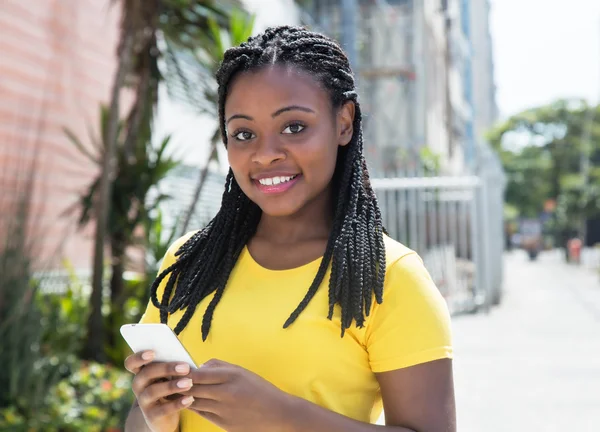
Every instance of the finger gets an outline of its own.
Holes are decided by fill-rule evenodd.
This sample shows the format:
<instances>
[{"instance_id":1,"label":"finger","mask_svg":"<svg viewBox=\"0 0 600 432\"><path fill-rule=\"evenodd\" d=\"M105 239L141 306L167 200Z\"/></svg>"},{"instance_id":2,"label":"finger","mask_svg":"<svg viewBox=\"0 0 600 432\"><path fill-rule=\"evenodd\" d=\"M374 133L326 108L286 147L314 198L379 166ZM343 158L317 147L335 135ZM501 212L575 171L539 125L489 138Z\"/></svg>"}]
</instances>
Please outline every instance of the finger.
<instances>
[{"instance_id":1,"label":"finger","mask_svg":"<svg viewBox=\"0 0 600 432\"><path fill-rule=\"evenodd\" d=\"M142 351L144 352L135 353L127 357L124 364L126 369L130 372L134 374L138 374L142 367L148 364L153 360L155 355L153 351Z\"/></svg>"},{"instance_id":2,"label":"finger","mask_svg":"<svg viewBox=\"0 0 600 432\"><path fill-rule=\"evenodd\" d=\"M145 366L135 377L132 384L132 389L137 398L146 388L157 380L167 378L174 376L178 377L187 375L190 371L190 366L185 363L152 363Z\"/></svg>"},{"instance_id":3,"label":"finger","mask_svg":"<svg viewBox=\"0 0 600 432\"><path fill-rule=\"evenodd\" d=\"M184 396L175 400L163 403L156 404L148 410L144 412L147 418L151 421L174 414L180 411L189 407L193 402L193 397L189 396Z\"/></svg>"},{"instance_id":4,"label":"finger","mask_svg":"<svg viewBox=\"0 0 600 432\"><path fill-rule=\"evenodd\" d=\"M219 402L214 400L209 399L197 398L194 397L194 401L189 408L201 414L208 413L217 415L219 411Z\"/></svg>"},{"instance_id":5,"label":"finger","mask_svg":"<svg viewBox=\"0 0 600 432\"><path fill-rule=\"evenodd\" d=\"M232 379L234 371L230 368L221 366L217 367L204 365L197 369L196 369L191 372L190 376L195 384L204 384L208 385L213 384L220 384L228 382Z\"/></svg>"},{"instance_id":6,"label":"finger","mask_svg":"<svg viewBox=\"0 0 600 432\"><path fill-rule=\"evenodd\" d=\"M143 409L146 409L157 402L170 396L187 391L191 388L193 384L191 378L181 378L152 384L145 388L138 398L138 402ZM175 398L179 400L179 397Z\"/></svg>"},{"instance_id":7,"label":"finger","mask_svg":"<svg viewBox=\"0 0 600 432\"><path fill-rule=\"evenodd\" d=\"M228 388L226 384L200 384L202 385L194 384L189 390L181 392L181 394L193 396L196 399L201 399L217 401L223 401L227 394L227 388Z\"/></svg>"}]
</instances>

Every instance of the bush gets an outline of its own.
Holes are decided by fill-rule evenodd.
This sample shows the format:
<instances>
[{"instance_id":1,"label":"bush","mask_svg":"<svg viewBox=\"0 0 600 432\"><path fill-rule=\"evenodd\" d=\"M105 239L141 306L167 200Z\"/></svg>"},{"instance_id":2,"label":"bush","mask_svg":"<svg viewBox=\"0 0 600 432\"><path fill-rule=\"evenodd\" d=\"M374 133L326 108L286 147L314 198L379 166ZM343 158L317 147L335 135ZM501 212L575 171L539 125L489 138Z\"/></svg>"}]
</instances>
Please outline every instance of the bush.
<instances>
[{"instance_id":1,"label":"bush","mask_svg":"<svg viewBox=\"0 0 600 432\"><path fill-rule=\"evenodd\" d=\"M33 276L35 267L41 267L36 252L39 248L35 241L38 237L29 231L30 210L32 191L32 177L27 177L15 189L6 189L0 184L0 202L4 211L0 216L0 315L0 409L9 408L9 414L26 418L42 409L44 397L66 371L62 367L64 363L42 352L45 331L42 327L43 314L38 301L40 283ZM14 192L14 196L3 195L9 191Z\"/></svg>"},{"instance_id":2,"label":"bush","mask_svg":"<svg viewBox=\"0 0 600 432\"><path fill-rule=\"evenodd\" d=\"M94 363L81 362L75 372L70 376L60 381L46 396L44 407L28 419L12 406L0 411L0 430L36 432L97 432L120 431L133 401L133 395L130 390L131 382L131 375L113 367Z\"/></svg>"}]
</instances>

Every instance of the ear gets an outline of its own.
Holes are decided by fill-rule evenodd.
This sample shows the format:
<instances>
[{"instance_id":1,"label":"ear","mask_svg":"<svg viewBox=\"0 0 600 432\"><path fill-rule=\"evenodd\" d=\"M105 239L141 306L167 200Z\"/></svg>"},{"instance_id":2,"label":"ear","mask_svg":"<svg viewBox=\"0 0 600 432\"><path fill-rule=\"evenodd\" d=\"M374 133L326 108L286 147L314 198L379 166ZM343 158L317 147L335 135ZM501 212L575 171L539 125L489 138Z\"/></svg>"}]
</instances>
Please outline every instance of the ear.
<instances>
[{"instance_id":1,"label":"ear","mask_svg":"<svg viewBox=\"0 0 600 432\"><path fill-rule=\"evenodd\" d=\"M355 105L353 101L346 101L338 111L337 115L338 137L338 145L342 146L346 146L351 140L354 132L353 127L354 118L355 114Z\"/></svg>"}]
</instances>

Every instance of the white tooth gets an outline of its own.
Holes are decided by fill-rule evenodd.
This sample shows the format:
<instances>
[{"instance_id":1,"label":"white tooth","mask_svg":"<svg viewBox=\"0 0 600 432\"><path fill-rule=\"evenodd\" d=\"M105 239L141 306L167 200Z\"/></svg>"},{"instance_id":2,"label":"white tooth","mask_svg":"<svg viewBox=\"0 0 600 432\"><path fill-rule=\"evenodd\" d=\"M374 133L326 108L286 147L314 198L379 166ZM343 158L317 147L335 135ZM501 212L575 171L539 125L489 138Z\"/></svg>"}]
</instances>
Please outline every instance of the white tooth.
<instances>
[{"instance_id":1,"label":"white tooth","mask_svg":"<svg viewBox=\"0 0 600 432\"><path fill-rule=\"evenodd\" d=\"M280 183L281 182L281 178L280 177L276 177L272 179L274 185L276 185Z\"/></svg>"},{"instance_id":2,"label":"white tooth","mask_svg":"<svg viewBox=\"0 0 600 432\"><path fill-rule=\"evenodd\" d=\"M265 179L265 184L267 185L271 185L273 184L273 180L272 178L269 178Z\"/></svg>"},{"instance_id":3,"label":"white tooth","mask_svg":"<svg viewBox=\"0 0 600 432\"><path fill-rule=\"evenodd\" d=\"M292 178L290 177L284 177L284 182L286 182L290 180Z\"/></svg>"}]
</instances>

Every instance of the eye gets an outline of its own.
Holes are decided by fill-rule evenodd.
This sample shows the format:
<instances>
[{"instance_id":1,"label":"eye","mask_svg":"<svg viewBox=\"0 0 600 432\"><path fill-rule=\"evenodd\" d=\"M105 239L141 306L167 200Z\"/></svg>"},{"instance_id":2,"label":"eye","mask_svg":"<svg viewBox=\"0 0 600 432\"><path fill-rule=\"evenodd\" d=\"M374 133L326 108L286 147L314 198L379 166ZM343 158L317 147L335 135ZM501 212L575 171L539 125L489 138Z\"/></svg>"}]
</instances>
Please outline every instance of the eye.
<instances>
[{"instance_id":1,"label":"eye","mask_svg":"<svg viewBox=\"0 0 600 432\"><path fill-rule=\"evenodd\" d=\"M305 129L305 126L299 123L292 123L286 127L282 133L287 134L297 134L301 132Z\"/></svg>"},{"instance_id":2,"label":"eye","mask_svg":"<svg viewBox=\"0 0 600 432\"><path fill-rule=\"evenodd\" d=\"M253 133L249 131L237 131L231 136L235 139L239 141L246 141L250 140L255 137Z\"/></svg>"}]
</instances>

